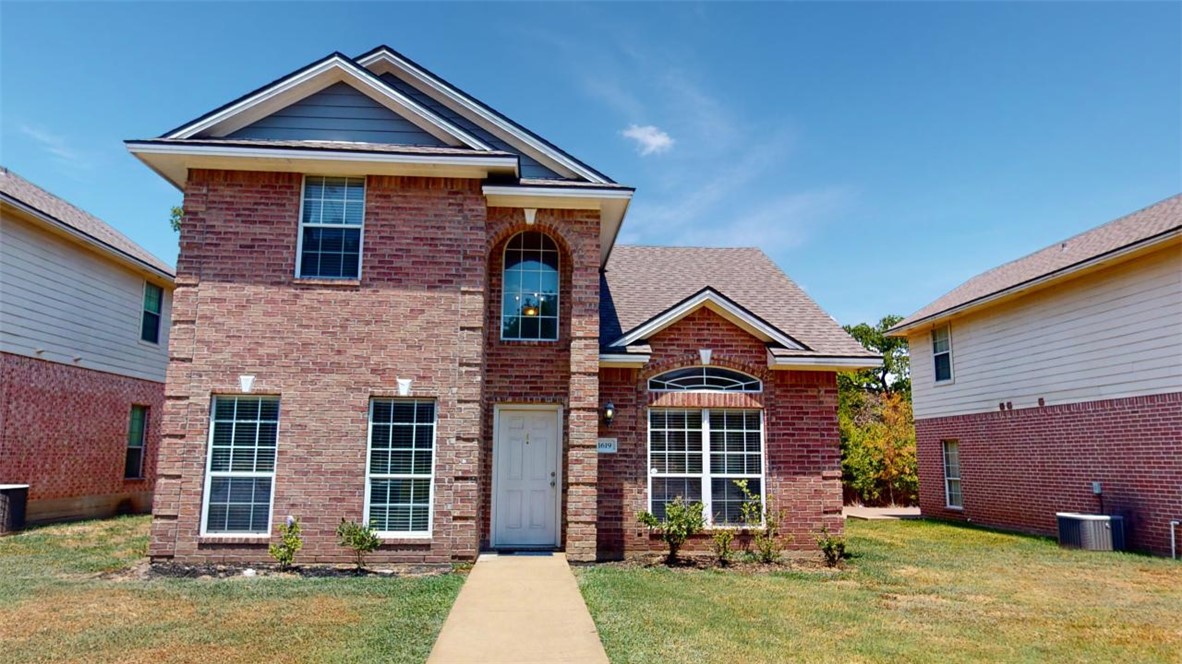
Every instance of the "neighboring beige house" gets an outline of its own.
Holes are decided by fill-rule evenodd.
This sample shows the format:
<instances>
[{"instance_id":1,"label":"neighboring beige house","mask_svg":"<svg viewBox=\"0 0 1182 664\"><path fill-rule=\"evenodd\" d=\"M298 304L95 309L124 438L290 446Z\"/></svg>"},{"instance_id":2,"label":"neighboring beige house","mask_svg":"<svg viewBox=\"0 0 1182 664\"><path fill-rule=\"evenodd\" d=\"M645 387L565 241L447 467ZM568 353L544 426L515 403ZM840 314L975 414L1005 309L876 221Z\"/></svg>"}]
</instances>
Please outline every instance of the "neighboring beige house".
<instances>
[{"instance_id":1,"label":"neighboring beige house","mask_svg":"<svg viewBox=\"0 0 1182 664\"><path fill-rule=\"evenodd\" d=\"M981 274L899 323L892 333L909 338L920 469L920 505L925 515L1054 534L1056 511L1101 512L1126 516L1134 547L1160 552L1169 551L1169 521L1182 518L1182 195L1174 197Z\"/></svg>"},{"instance_id":2,"label":"neighboring beige house","mask_svg":"<svg viewBox=\"0 0 1182 664\"><path fill-rule=\"evenodd\" d=\"M174 279L172 268L100 220L0 166L0 486L28 485L27 521L36 522L109 515L118 512L144 512L150 510L167 364L171 298Z\"/></svg>"}]
</instances>

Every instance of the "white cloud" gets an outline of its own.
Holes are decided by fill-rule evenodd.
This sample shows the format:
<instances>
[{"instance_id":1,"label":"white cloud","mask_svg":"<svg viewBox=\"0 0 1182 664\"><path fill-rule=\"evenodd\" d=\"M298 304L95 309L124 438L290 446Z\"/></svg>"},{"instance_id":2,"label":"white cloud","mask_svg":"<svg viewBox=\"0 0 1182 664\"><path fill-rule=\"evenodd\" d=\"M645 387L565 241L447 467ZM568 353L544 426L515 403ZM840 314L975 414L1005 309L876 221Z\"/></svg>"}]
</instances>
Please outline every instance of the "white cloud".
<instances>
[{"instance_id":1,"label":"white cloud","mask_svg":"<svg viewBox=\"0 0 1182 664\"><path fill-rule=\"evenodd\" d=\"M675 142L669 134L655 126L651 125L642 126L633 124L620 133L624 136L635 141L642 157L652 154L659 154L667 151L672 148Z\"/></svg>"},{"instance_id":2,"label":"white cloud","mask_svg":"<svg viewBox=\"0 0 1182 664\"><path fill-rule=\"evenodd\" d=\"M25 124L21 124L20 129L21 133L32 139L57 160L64 165L72 167L89 168L91 164L89 159L84 154L70 146L66 138L60 135L55 134L43 128Z\"/></svg>"}]
</instances>

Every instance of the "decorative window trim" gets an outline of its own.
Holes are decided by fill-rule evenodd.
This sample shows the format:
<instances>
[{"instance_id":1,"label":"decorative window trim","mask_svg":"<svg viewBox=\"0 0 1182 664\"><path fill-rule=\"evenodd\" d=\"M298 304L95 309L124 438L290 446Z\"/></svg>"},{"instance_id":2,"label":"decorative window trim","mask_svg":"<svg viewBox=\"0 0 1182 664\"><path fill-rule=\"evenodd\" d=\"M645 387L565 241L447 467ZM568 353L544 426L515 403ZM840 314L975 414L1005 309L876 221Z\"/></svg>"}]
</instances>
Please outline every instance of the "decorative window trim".
<instances>
[{"instance_id":1,"label":"decorative window trim","mask_svg":"<svg viewBox=\"0 0 1182 664\"><path fill-rule=\"evenodd\" d=\"M305 174L301 180L300 201L297 223L297 239L295 273L295 280L302 281L359 282L363 274L364 242L367 212L368 178L364 176L341 176ZM305 227L355 229L359 230L357 269L357 275L336 277L313 275L303 276L303 247L304 231ZM346 180L346 184L352 180L360 180L362 184L362 206L361 223L357 225L342 223L338 224L314 223L305 223L304 216L307 183L309 178L329 178Z\"/></svg>"},{"instance_id":2,"label":"decorative window trim","mask_svg":"<svg viewBox=\"0 0 1182 664\"><path fill-rule=\"evenodd\" d=\"M949 384L954 382L955 374L953 364L953 343L950 322L943 325L935 327L931 331L933 383L938 384ZM940 379L938 375L938 358L941 356L947 356L948 362L948 378ZM937 333L944 330L947 340L947 350L937 352L936 347L937 341Z\"/></svg>"},{"instance_id":3,"label":"decorative window trim","mask_svg":"<svg viewBox=\"0 0 1182 664\"><path fill-rule=\"evenodd\" d=\"M510 342L557 342L561 336L561 323L562 317L561 302L562 280L562 251L557 242L549 235L541 231L532 229L520 231L509 236L502 249L501 272L500 331L500 340ZM557 284L554 295L554 305L556 313L553 337L537 337L505 336L506 313L505 308L505 296L507 292L505 277L508 270L507 263L507 257L510 245L514 239L522 235L537 233L552 245L557 258L556 264ZM549 251L543 248L538 251Z\"/></svg>"},{"instance_id":4,"label":"decorative window trim","mask_svg":"<svg viewBox=\"0 0 1182 664\"><path fill-rule=\"evenodd\" d=\"M266 539L270 537L271 527L274 520L274 501L279 444L278 435L278 426L281 413L277 410L275 423L276 427L275 461L270 472L254 471L212 471L213 447L217 417L217 402L221 399L256 399L260 401L280 401L279 397L242 394L221 394L211 396L209 430L207 439L204 487L201 518L200 537L242 539ZM208 526L212 479L216 472L217 477L236 478L270 478L270 495L268 499L268 516L266 530L262 532L252 531L209 531ZM269 421L261 419L257 422Z\"/></svg>"},{"instance_id":5,"label":"decorative window trim","mask_svg":"<svg viewBox=\"0 0 1182 664\"><path fill-rule=\"evenodd\" d=\"M703 365L673 369L662 372L649 378L647 383L648 391L661 393L670 392L720 392L759 393L763 391L763 384L762 380L747 373L728 368L711 365ZM700 370L703 385L696 387L682 387L673 383L677 378L667 379L663 378L672 374L688 372L692 370ZM712 386L708 384L712 376L718 381L731 381L728 386L722 386L718 384ZM686 379L692 378L687 374Z\"/></svg>"},{"instance_id":6,"label":"decorative window trim","mask_svg":"<svg viewBox=\"0 0 1182 664\"><path fill-rule=\"evenodd\" d=\"M146 280L145 279L141 297L140 341L147 344L158 346L160 341L163 317L165 292L163 287ZM159 311L152 312L148 308L148 297L149 289L154 289L159 290L158 305ZM156 317L154 329L155 331L155 340L151 339L145 338L145 325L150 315Z\"/></svg>"},{"instance_id":7,"label":"decorative window trim","mask_svg":"<svg viewBox=\"0 0 1182 664\"><path fill-rule=\"evenodd\" d=\"M370 399L368 411L365 477L365 488L363 518L362 523L370 524L372 479L426 479L429 483L429 492L427 512L427 526L425 531L395 531L377 530L378 536L384 539L429 539L433 537L434 513L436 493L435 484L435 474L438 456L438 401L433 399L394 398L389 397L375 397ZM371 466L373 455L374 405L379 402L412 404L417 408L418 403L430 403L433 408L433 418L431 424L431 456L430 473L426 475L419 473L399 473L373 474ZM417 429L417 422L412 425Z\"/></svg>"},{"instance_id":8,"label":"decorative window trim","mask_svg":"<svg viewBox=\"0 0 1182 664\"><path fill-rule=\"evenodd\" d=\"M653 480L666 477L675 478L698 478L701 483L701 500L707 528L744 528L745 524L724 523L715 524L713 505L714 501L712 479L759 479L760 485L761 514L767 510L767 465L766 416L763 409L724 408L648 408L646 443L647 506L650 513L655 513ZM659 411L668 412L700 412L702 416L701 434L702 438L702 464L700 473L657 473L653 464L652 436L653 428L652 414ZM758 475L749 473L711 473L711 414L726 412L758 412L760 431L760 471Z\"/></svg>"},{"instance_id":9,"label":"decorative window trim","mask_svg":"<svg viewBox=\"0 0 1182 664\"><path fill-rule=\"evenodd\" d=\"M144 479L144 464L147 448L147 438L149 425L150 409L147 405L133 404L130 408L127 442L125 453L125 462L123 479L131 481ZM132 470L130 462L132 450L138 450L138 457L134 473L130 472ZM139 434L137 442L135 435L136 414L141 413L139 425Z\"/></svg>"},{"instance_id":10,"label":"decorative window trim","mask_svg":"<svg viewBox=\"0 0 1182 664\"><path fill-rule=\"evenodd\" d=\"M961 477L961 467L959 452L959 440L942 440L941 444L942 450L945 498L945 507L954 510L963 510L963 485ZM957 457L954 477L950 473L951 467L949 463L949 447L955 447ZM953 495L952 486L954 482L960 498L958 503L953 503L952 499Z\"/></svg>"}]
</instances>

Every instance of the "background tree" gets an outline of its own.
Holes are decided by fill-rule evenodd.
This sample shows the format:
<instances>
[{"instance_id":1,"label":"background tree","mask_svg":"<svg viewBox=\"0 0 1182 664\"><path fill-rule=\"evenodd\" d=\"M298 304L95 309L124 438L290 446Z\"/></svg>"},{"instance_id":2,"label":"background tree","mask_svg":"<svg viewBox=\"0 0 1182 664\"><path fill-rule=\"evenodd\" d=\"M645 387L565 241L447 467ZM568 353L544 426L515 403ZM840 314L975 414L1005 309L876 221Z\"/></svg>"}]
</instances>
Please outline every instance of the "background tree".
<instances>
[{"instance_id":1,"label":"background tree","mask_svg":"<svg viewBox=\"0 0 1182 664\"><path fill-rule=\"evenodd\" d=\"M183 216L183 208L180 206L173 206L170 211L170 226L174 232L179 232Z\"/></svg>"},{"instance_id":2,"label":"background tree","mask_svg":"<svg viewBox=\"0 0 1182 664\"><path fill-rule=\"evenodd\" d=\"M886 331L903 319L899 315L887 315L874 325L863 323L843 328L865 347L883 355L883 367L875 369L839 374L839 422L841 433L843 480L848 497L851 493L864 504L915 504L918 486L907 340L887 337Z\"/></svg>"},{"instance_id":3,"label":"background tree","mask_svg":"<svg viewBox=\"0 0 1182 664\"><path fill-rule=\"evenodd\" d=\"M848 382L861 389L882 393L905 393L910 400L910 369L907 339L886 336L886 331L902 320L902 316L892 314L883 317L876 325L861 323L852 326L846 325L842 328L866 348L883 355L883 366L877 369L870 369L840 375Z\"/></svg>"}]
</instances>

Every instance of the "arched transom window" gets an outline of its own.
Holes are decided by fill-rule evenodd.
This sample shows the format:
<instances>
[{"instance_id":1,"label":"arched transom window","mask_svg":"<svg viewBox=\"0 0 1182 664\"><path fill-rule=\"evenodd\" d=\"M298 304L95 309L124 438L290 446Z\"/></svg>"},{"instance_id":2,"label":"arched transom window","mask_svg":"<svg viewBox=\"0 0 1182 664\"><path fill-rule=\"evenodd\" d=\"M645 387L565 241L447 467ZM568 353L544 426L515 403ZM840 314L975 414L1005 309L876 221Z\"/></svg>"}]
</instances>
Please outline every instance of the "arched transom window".
<instances>
[{"instance_id":1,"label":"arched transom window","mask_svg":"<svg viewBox=\"0 0 1182 664\"><path fill-rule=\"evenodd\" d=\"M513 236L506 245L503 266L502 340L557 340L559 323L559 250L554 241L541 232L526 231Z\"/></svg>"},{"instance_id":2,"label":"arched transom window","mask_svg":"<svg viewBox=\"0 0 1182 664\"><path fill-rule=\"evenodd\" d=\"M718 367L700 366L669 371L653 377L649 379L648 385L649 391L691 391L762 392L761 380L740 372Z\"/></svg>"}]
</instances>

